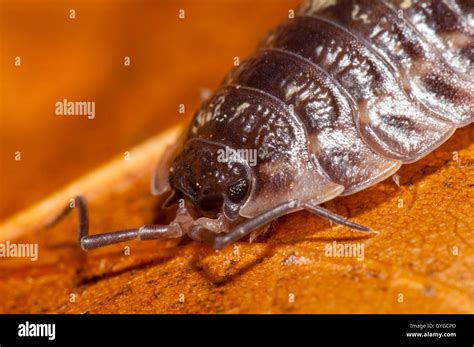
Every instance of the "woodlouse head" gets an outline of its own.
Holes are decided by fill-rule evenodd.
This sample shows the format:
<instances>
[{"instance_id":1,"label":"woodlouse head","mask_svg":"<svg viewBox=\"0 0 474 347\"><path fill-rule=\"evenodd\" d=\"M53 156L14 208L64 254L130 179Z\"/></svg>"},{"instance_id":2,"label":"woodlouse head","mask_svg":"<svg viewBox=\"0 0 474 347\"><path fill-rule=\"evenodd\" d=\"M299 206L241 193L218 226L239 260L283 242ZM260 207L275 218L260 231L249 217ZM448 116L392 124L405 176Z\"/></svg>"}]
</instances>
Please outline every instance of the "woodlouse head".
<instances>
[{"instance_id":1,"label":"woodlouse head","mask_svg":"<svg viewBox=\"0 0 474 347\"><path fill-rule=\"evenodd\" d=\"M225 145L210 141L199 139L193 139L188 142L183 150L175 159L170 172L170 185L192 203L198 212L203 216L215 218L218 213L223 213L228 219L233 220L237 219L241 208L249 196L251 181L251 172L247 163L237 157L228 158L225 154L229 152Z\"/></svg>"}]
</instances>

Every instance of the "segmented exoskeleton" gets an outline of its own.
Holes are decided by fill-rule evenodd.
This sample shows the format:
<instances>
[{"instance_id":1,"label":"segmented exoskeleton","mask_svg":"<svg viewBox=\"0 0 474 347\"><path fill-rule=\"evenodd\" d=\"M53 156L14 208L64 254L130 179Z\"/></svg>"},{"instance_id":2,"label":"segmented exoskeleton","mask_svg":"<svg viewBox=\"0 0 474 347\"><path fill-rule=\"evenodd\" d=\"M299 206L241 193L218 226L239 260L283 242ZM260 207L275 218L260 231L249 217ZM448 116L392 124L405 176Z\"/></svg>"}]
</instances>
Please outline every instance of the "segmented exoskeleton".
<instances>
[{"instance_id":1,"label":"segmented exoskeleton","mask_svg":"<svg viewBox=\"0 0 474 347\"><path fill-rule=\"evenodd\" d=\"M287 20L263 40L257 52L230 73L214 96L204 103L193 119L188 131L163 158L152 181L152 190L156 195L171 191L165 207L182 200L177 211L177 217L168 225L150 226L96 235L88 235L87 207L84 198L78 197L81 218L80 241L84 250L133 239L163 239L188 235L193 239L211 243L217 250L264 226L281 215L303 209L363 232L374 232L369 228L353 223L318 205L337 196L356 193L393 175L402 165L419 160L446 141L458 127L466 126L474 120L474 2L470 0L338 0L334 1L308 1L300 6L295 17ZM255 153L256 162L251 163L249 154Z\"/></svg>"}]
</instances>

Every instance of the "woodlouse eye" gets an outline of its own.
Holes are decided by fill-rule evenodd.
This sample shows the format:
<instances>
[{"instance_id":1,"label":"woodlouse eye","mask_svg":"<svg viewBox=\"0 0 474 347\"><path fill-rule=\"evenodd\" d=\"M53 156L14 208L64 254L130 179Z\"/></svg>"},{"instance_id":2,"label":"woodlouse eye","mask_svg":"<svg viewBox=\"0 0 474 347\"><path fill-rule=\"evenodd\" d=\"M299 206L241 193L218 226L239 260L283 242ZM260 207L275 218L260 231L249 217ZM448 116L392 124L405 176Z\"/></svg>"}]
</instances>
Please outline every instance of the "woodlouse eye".
<instances>
[{"instance_id":1,"label":"woodlouse eye","mask_svg":"<svg viewBox=\"0 0 474 347\"><path fill-rule=\"evenodd\" d=\"M239 179L239 180L228 188L227 197L228 195L229 200L235 203L241 202L241 201L245 196L247 192L248 188L248 180L244 179Z\"/></svg>"}]
</instances>

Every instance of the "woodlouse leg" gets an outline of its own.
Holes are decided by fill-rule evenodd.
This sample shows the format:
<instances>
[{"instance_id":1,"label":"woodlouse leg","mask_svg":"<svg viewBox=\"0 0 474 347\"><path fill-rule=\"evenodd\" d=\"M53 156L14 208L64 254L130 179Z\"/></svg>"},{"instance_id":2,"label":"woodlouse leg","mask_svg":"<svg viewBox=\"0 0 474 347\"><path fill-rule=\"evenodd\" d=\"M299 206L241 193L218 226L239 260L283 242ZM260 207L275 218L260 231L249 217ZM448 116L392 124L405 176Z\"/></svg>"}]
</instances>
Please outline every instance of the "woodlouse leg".
<instances>
[{"instance_id":1,"label":"woodlouse leg","mask_svg":"<svg viewBox=\"0 0 474 347\"><path fill-rule=\"evenodd\" d=\"M82 196L77 196L75 200L79 209L79 243L84 251L122 242L138 239L143 240L166 239L179 237L183 235L182 229L178 223L172 223L169 225L146 225L136 229L127 229L110 232L94 235L88 235L89 229L89 217L86 199ZM68 206L62 213L49 224L50 227L54 225L69 213L73 209Z\"/></svg>"},{"instance_id":2,"label":"woodlouse leg","mask_svg":"<svg viewBox=\"0 0 474 347\"><path fill-rule=\"evenodd\" d=\"M306 210L323 218L329 220L333 222L350 228L357 231L368 233L378 234L379 232L367 227L353 222L318 205L312 204L308 202L303 204L303 208Z\"/></svg>"},{"instance_id":3,"label":"woodlouse leg","mask_svg":"<svg viewBox=\"0 0 474 347\"><path fill-rule=\"evenodd\" d=\"M207 230L203 228L193 231L202 234L202 240L212 244L214 248L219 250L224 248L254 231L277 218L288 213L296 211L299 206L298 200L290 200L243 222L232 229L226 235L218 234L212 234L204 230Z\"/></svg>"}]
</instances>

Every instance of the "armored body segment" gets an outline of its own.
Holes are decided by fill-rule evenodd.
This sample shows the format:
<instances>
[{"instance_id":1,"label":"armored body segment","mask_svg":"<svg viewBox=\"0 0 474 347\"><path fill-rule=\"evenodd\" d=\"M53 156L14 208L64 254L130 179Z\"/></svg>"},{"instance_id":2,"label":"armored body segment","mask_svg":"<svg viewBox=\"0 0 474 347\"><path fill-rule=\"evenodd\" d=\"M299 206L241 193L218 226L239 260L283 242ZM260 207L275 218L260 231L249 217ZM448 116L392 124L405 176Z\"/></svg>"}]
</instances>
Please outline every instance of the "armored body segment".
<instances>
[{"instance_id":1,"label":"armored body segment","mask_svg":"<svg viewBox=\"0 0 474 347\"><path fill-rule=\"evenodd\" d=\"M250 196L240 212L242 216L251 217L289 200L296 199L303 201L310 200L320 203L341 194L344 187L333 182L326 176L320 166L311 156L308 137L304 125L294 111L280 100L263 91L243 86L228 86L221 89L195 117L191 125L189 137L210 140L228 147L228 153L236 153L241 157L250 157L256 152L256 161L252 164L248 160L253 176Z\"/></svg>"},{"instance_id":2,"label":"armored body segment","mask_svg":"<svg viewBox=\"0 0 474 347\"><path fill-rule=\"evenodd\" d=\"M361 139L354 120L356 113L355 106L352 99L348 97L338 83L320 68L308 60L289 52L277 50L264 50L247 60L227 78L226 83L234 83L260 89L278 98L287 104L292 106L305 127L310 141L310 148L316 159L331 180L345 187L344 195L353 193L382 180L396 171L401 166L400 162L386 158L370 149Z\"/></svg>"},{"instance_id":3,"label":"armored body segment","mask_svg":"<svg viewBox=\"0 0 474 347\"><path fill-rule=\"evenodd\" d=\"M469 26L473 29L474 29L474 2L471 0L446 0L447 3L460 15L464 17Z\"/></svg>"},{"instance_id":4,"label":"armored body segment","mask_svg":"<svg viewBox=\"0 0 474 347\"><path fill-rule=\"evenodd\" d=\"M467 23L465 19L444 1L438 0L412 0L408 2L401 0L396 0L391 2L394 7L403 18L411 23L431 44L437 48L439 53L443 56L446 62L459 72L469 75L472 81L474 78L474 33Z\"/></svg>"},{"instance_id":5,"label":"armored body segment","mask_svg":"<svg viewBox=\"0 0 474 347\"><path fill-rule=\"evenodd\" d=\"M355 102L357 108L356 119L361 136L372 149L389 158L400 160L405 163L417 160L436 148L452 135L454 129L453 124L440 118L425 108L417 104L405 94L394 73L379 55L372 51L366 44L343 28L323 19L310 16L303 16L288 21L267 37L264 46L291 51L310 60L322 68L338 81Z\"/></svg>"},{"instance_id":6,"label":"armored body segment","mask_svg":"<svg viewBox=\"0 0 474 347\"><path fill-rule=\"evenodd\" d=\"M336 4L314 13L302 10L305 14L322 16L342 26L356 35L395 68L399 79L404 90L417 104L417 108L428 116L433 116L434 111L438 116L450 120L458 127L464 126L471 123L474 118L474 85L467 75L456 71L448 64L431 44L406 20L381 0L338 0ZM433 112L426 109L425 105L429 107ZM424 116L418 111L419 118Z\"/></svg>"}]
</instances>

